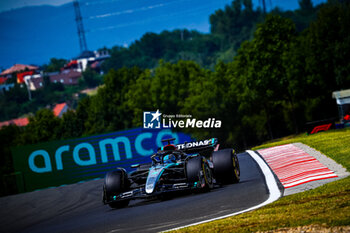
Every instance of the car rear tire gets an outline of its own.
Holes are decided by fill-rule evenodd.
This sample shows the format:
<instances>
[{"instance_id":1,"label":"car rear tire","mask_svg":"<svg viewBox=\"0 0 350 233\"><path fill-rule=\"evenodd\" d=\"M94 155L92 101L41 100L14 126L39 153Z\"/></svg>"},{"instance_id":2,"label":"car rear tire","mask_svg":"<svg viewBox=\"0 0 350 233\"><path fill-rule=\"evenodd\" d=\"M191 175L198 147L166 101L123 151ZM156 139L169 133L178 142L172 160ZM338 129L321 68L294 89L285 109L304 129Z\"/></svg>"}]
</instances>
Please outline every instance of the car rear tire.
<instances>
[{"instance_id":1,"label":"car rear tire","mask_svg":"<svg viewBox=\"0 0 350 233\"><path fill-rule=\"evenodd\" d=\"M221 150L214 152L213 153L212 160L214 167L213 172L214 170L214 176L217 182L224 184L228 184L237 183L240 181L240 171L239 162L237 156L237 155L233 149L223 149L225 150Z\"/></svg>"},{"instance_id":2,"label":"car rear tire","mask_svg":"<svg viewBox=\"0 0 350 233\"><path fill-rule=\"evenodd\" d=\"M194 184L195 182L199 182L197 183L201 189L206 191L211 189L213 186L213 179L211 170L203 157L199 156L189 159L186 164L186 171L187 179L189 183Z\"/></svg>"},{"instance_id":3,"label":"car rear tire","mask_svg":"<svg viewBox=\"0 0 350 233\"><path fill-rule=\"evenodd\" d=\"M126 200L114 202L109 203L108 202L113 201L111 199L111 198L129 190L130 186L126 171L123 169L117 169L117 170L110 172L107 173L105 177L103 189L103 199L104 203L108 203L108 204L111 208L122 208L128 206L130 200Z\"/></svg>"}]
</instances>

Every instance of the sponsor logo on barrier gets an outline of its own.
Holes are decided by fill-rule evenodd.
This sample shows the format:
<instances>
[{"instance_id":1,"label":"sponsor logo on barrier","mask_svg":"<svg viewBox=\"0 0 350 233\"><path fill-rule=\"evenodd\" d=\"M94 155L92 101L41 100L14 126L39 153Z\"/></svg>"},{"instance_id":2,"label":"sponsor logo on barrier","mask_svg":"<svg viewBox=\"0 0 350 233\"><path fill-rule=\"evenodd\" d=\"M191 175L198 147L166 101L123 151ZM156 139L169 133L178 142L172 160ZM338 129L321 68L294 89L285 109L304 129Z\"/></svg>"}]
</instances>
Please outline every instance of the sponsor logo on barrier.
<instances>
[{"instance_id":1,"label":"sponsor logo on barrier","mask_svg":"<svg viewBox=\"0 0 350 233\"><path fill-rule=\"evenodd\" d=\"M109 161L107 154L108 147L110 147L110 153L113 157L112 161L121 161L120 151L124 149L124 159L133 159L132 148L133 146L138 155L145 156L151 156L155 151L151 149L147 149L142 146L143 141L152 138L152 133L140 133L135 139L133 145L131 144L130 139L124 136L119 136L119 137L103 139L97 143L97 148L93 146L90 142L86 142L80 143L74 146L66 145L60 146L53 155L57 170L63 170L64 168L62 158L62 154L66 152L72 155L73 160L77 166L86 166L95 165L98 163L108 163ZM53 168L51 158L48 152L44 149L34 150L29 156L28 161L29 168L34 172L39 173L52 172ZM161 145L161 139L165 132L170 135L175 137L178 142L178 137L176 133L172 133L168 131L164 131L160 131L156 139L156 144ZM45 162L41 166L37 165L35 161L40 160L40 159ZM99 160L98 162L96 155L99 151ZM82 157L84 154L84 160Z\"/></svg>"},{"instance_id":2,"label":"sponsor logo on barrier","mask_svg":"<svg viewBox=\"0 0 350 233\"><path fill-rule=\"evenodd\" d=\"M87 137L32 145L23 146L12 148L13 159L16 172L20 173L23 180L22 185L18 190L27 191L53 186L72 183L88 179L103 177L107 172L119 167L121 167L129 171L131 164L151 162L150 156L156 152L158 148L163 146L162 140L168 138L175 138L175 143L192 140L190 136L179 132L173 132L169 129L153 129L148 132L140 128L134 129Z\"/></svg>"},{"instance_id":3,"label":"sponsor logo on barrier","mask_svg":"<svg viewBox=\"0 0 350 233\"><path fill-rule=\"evenodd\" d=\"M327 124L314 127L312 131L311 130L311 134L314 134L321 131L326 131L330 129L332 125L332 123L328 124Z\"/></svg>"},{"instance_id":4,"label":"sponsor logo on barrier","mask_svg":"<svg viewBox=\"0 0 350 233\"><path fill-rule=\"evenodd\" d=\"M326 119L318 121L310 122L306 123L306 129L308 134L313 134L323 131L331 130L329 129L335 128L335 121L338 119L336 118L332 118L330 119Z\"/></svg>"}]
</instances>

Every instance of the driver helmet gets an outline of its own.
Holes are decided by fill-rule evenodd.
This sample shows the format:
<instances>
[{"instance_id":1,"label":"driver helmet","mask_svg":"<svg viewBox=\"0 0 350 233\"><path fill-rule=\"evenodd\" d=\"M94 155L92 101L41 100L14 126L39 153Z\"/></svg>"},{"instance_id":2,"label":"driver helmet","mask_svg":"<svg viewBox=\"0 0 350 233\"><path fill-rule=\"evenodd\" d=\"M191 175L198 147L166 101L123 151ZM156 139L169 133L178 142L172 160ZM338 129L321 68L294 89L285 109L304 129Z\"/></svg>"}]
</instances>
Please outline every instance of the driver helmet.
<instances>
[{"instance_id":1,"label":"driver helmet","mask_svg":"<svg viewBox=\"0 0 350 233\"><path fill-rule=\"evenodd\" d=\"M176 158L175 155L171 154L164 156L163 160L165 164L166 163L175 163L176 162Z\"/></svg>"}]
</instances>

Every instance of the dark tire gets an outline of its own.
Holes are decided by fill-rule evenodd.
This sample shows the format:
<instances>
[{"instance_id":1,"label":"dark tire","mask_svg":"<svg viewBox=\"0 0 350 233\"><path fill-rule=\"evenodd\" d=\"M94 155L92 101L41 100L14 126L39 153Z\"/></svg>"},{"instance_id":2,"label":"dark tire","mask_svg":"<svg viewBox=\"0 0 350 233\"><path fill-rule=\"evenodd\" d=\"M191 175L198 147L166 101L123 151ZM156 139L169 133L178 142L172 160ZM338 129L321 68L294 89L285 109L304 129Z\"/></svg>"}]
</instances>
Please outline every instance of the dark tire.
<instances>
[{"instance_id":1,"label":"dark tire","mask_svg":"<svg viewBox=\"0 0 350 233\"><path fill-rule=\"evenodd\" d=\"M236 154L233 149L223 149L225 150L221 150L214 152L213 153L212 160L214 167L213 172L214 170L214 176L217 182L224 184L228 184L237 183L240 181L240 173L239 162Z\"/></svg>"},{"instance_id":2,"label":"dark tire","mask_svg":"<svg viewBox=\"0 0 350 233\"><path fill-rule=\"evenodd\" d=\"M104 203L111 201L111 198L120 194L121 193L128 191L130 186L126 171L123 169L117 169L117 170L110 172L106 173L103 189L103 194L104 192L103 199ZM110 208L121 208L125 207L129 204L129 200L123 200L125 201L121 201L109 203Z\"/></svg>"},{"instance_id":3,"label":"dark tire","mask_svg":"<svg viewBox=\"0 0 350 233\"><path fill-rule=\"evenodd\" d=\"M189 159L186 164L186 173L188 182L191 183L198 182L201 188L206 191L211 189L213 186L213 180L212 173L210 169L208 164L206 163L204 158L200 156Z\"/></svg>"}]
</instances>

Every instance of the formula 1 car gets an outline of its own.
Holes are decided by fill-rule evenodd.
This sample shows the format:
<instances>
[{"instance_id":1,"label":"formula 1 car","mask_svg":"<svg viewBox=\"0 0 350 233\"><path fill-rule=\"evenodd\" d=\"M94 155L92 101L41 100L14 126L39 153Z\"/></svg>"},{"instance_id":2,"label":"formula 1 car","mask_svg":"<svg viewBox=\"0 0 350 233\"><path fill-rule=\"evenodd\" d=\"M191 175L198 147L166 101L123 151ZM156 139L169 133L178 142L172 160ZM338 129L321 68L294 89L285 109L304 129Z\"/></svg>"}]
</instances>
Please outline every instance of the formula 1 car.
<instances>
[{"instance_id":1,"label":"formula 1 car","mask_svg":"<svg viewBox=\"0 0 350 233\"><path fill-rule=\"evenodd\" d=\"M108 205L112 208L122 208L128 205L130 200L141 198L158 197L173 192L183 190L196 191L194 190L204 191L208 191L213 188L214 184L226 184L239 182L240 178L240 173L239 162L236 154L233 149L228 149L218 150L219 145L217 139L213 138L208 140L198 141L175 145L171 144L174 138L162 140L168 144L158 149L157 153L151 156L152 163L144 164L137 164L130 166L137 169L127 174L125 169L119 168L106 174L103 187L103 203Z\"/></svg>"}]
</instances>

